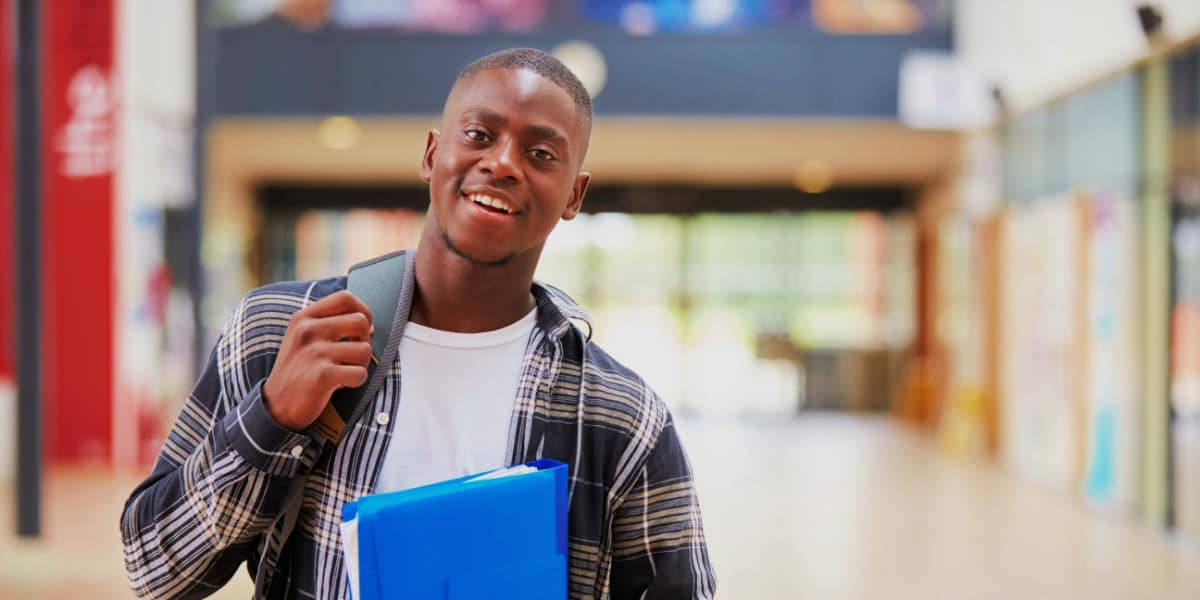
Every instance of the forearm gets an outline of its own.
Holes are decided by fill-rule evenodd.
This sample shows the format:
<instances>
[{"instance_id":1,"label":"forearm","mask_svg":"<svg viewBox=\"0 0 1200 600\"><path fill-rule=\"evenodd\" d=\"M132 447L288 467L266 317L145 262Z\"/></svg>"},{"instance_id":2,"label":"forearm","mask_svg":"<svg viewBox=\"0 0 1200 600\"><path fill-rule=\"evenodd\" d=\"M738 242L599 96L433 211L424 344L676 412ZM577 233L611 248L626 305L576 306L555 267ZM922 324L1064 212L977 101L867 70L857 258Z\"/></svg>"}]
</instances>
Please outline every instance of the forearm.
<instances>
[{"instance_id":1,"label":"forearm","mask_svg":"<svg viewBox=\"0 0 1200 600\"><path fill-rule=\"evenodd\" d=\"M317 448L309 437L287 431L270 420L257 387L231 411L217 419L206 410L204 404L190 399L165 444L153 474L132 493L121 520L128 576L135 592L142 597L199 597L212 593L229 579L282 508L290 480L313 462ZM213 423L206 433L199 434L206 423Z\"/></svg>"}]
</instances>

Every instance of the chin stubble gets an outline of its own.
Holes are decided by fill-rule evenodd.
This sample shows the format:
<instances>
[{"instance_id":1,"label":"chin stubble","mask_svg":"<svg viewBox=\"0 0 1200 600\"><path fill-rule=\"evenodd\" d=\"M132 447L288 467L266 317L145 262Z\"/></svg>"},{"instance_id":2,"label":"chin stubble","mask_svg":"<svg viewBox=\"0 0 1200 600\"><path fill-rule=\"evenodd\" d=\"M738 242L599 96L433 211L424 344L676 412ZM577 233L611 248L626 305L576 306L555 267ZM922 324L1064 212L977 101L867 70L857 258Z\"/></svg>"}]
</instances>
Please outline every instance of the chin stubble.
<instances>
[{"instance_id":1,"label":"chin stubble","mask_svg":"<svg viewBox=\"0 0 1200 600\"><path fill-rule=\"evenodd\" d=\"M508 255L500 259L492 261L483 260L469 255L460 250L452 241L444 228L440 230L442 241L451 252L473 264L486 267L498 267L505 266L513 260L514 256L513 254Z\"/></svg>"}]
</instances>

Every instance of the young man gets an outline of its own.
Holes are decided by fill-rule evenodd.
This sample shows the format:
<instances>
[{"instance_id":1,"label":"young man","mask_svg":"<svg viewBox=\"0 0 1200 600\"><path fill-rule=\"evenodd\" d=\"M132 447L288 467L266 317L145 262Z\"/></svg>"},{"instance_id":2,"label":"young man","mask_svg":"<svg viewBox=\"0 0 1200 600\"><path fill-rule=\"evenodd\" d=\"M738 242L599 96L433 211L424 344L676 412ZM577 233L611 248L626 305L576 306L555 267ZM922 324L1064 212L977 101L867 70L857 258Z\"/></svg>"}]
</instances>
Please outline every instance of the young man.
<instances>
[{"instance_id":1,"label":"young man","mask_svg":"<svg viewBox=\"0 0 1200 600\"><path fill-rule=\"evenodd\" d=\"M195 598L217 591L245 561L257 584L256 598L341 598L347 589L338 528L342 505L364 495L405 488L544 457L569 464L569 598L711 598L715 587L688 462L665 405L638 376L593 345L583 311L561 292L532 281L543 245L557 221L577 215L591 176L580 171L590 134L592 101L578 80L558 61L540 50L516 49L489 55L462 71L445 104L441 129L430 131L420 173L430 187L431 202L419 247L409 265L400 305L411 306L396 357L362 417L348 424L340 443L323 451L311 428L336 389L360 386L366 379L372 329L370 310L346 290L346 278L274 284L249 292L225 327L206 368L167 439L151 476L134 490L124 509L122 524L128 577L139 596ZM286 541L280 523L290 483L307 472L300 513Z\"/></svg>"}]
</instances>

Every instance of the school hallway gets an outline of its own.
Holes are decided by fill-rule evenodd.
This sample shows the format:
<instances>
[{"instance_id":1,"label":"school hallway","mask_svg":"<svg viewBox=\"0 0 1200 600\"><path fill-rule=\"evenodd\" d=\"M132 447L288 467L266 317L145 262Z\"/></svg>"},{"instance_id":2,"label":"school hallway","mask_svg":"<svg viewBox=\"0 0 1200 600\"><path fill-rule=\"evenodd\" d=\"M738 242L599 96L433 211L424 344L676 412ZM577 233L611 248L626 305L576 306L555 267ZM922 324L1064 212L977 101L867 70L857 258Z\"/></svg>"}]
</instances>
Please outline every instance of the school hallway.
<instances>
[{"instance_id":1,"label":"school hallway","mask_svg":"<svg viewBox=\"0 0 1200 600\"><path fill-rule=\"evenodd\" d=\"M1200 597L1200 546L1193 541L1173 540L1128 518L1090 509L1074 497L1021 482L992 463L951 458L936 449L933 439L887 417L817 413L779 421L681 420L680 428L695 468L712 560L719 578L719 597L730 600L796 598L845 599L985 599L996 598L1183 599ZM75 468L50 470L44 485L44 537L36 542L17 540L12 533L14 488L6 484L0 496L0 599L131 598L125 583L118 526L120 507L139 476ZM244 571L215 598L247 598L251 591Z\"/></svg>"}]
</instances>

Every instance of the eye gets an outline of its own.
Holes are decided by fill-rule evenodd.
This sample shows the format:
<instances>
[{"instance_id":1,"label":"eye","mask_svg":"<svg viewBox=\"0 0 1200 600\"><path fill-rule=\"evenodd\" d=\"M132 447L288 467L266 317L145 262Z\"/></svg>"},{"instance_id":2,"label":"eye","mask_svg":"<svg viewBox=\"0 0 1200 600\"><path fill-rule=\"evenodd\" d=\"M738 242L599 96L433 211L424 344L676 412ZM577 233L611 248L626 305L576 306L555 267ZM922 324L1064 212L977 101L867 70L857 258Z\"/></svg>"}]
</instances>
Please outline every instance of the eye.
<instances>
[{"instance_id":1,"label":"eye","mask_svg":"<svg viewBox=\"0 0 1200 600\"><path fill-rule=\"evenodd\" d=\"M532 149L531 152L533 156L539 160L546 161L551 161L555 160L554 155L547 151L542 149Z\"/></svg>"},{"instance_id":2,"label":"eye","mask_svg":"<svg viewBox=\"0 0 1200 600\"><path fill-rule=\"evenodd\" d=\"M478 142L482 142L487 140L487 134L481 130L475 129L470 129L465 132L466 136L473 141Z\"/></svg>"}]
</instances>

